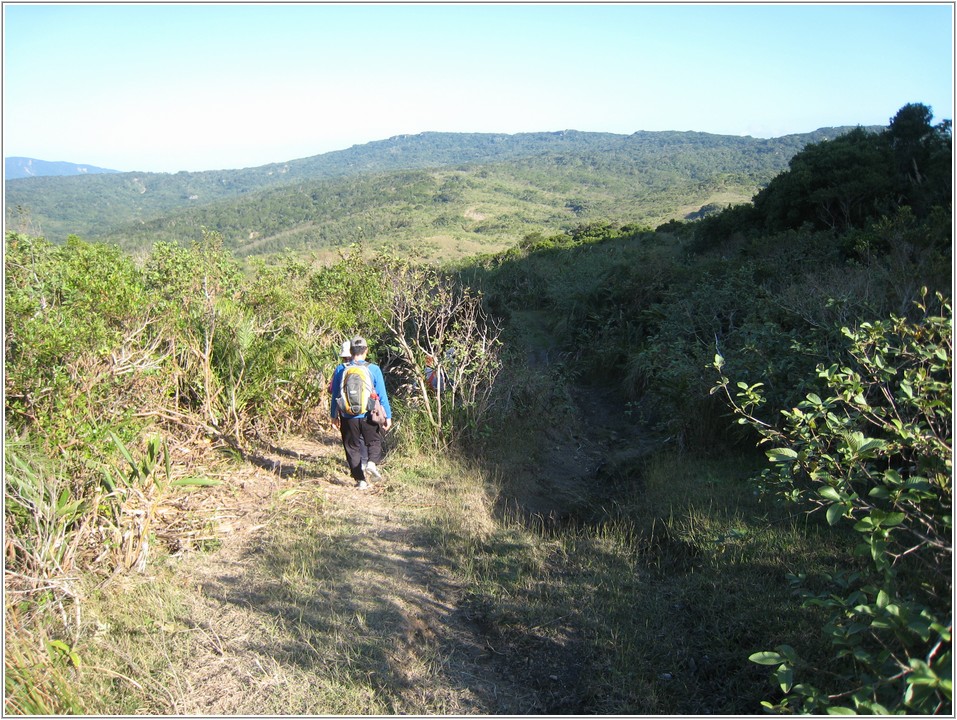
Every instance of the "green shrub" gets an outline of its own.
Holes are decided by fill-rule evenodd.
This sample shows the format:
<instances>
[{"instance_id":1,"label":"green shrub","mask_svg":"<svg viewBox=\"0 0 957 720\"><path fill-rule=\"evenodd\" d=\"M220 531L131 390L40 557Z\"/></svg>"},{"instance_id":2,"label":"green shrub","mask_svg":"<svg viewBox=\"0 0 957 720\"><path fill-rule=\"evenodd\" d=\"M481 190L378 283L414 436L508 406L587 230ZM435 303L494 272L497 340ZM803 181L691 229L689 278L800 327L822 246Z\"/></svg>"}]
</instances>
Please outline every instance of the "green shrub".
<instances>
[{"instance_id":1,"label":"green shrub","mask_svg":"<svg viewBox=\"0 0 957 720\"><path fill-rule=\"evenodd\" d=\"M17 548L17 564L35 577L52 576L74 567L123 566L113 555L131 555L118 544L97 548L82 536L112 537L129 513L116 513L119 506L149 510L151 499L120 490L112 470L128 463L128 456L155 451L149 436L188 443L204 436L217 440L227 435L240 447L255 433L289 428L304 421L312 409L325 400L325 379L336 362L337 338L321 322L323 306L310 298L308 270L292 261L245 279L215 233L204 232L202 240L189 246L159 243L140 269L115 247L72 239L58 247L43 240L8 233L6 261L6 421L8 456L5 482L11 547Z\"/></svg>"},{"instance_id":2,"label":"green shrub","mask_svg":"<svg viewBox=\"0 0 957 720\"><path fill-rule=\"evenodd\" d=\"M937 313L929 310L926 299L918 306L924 316L914 322L896 316L843 331L849 344L843 362L817 368L824 390L810 394L793 409L783 411L783 427L759 419L755 413L765 402L761 384L738 383L739 390L733 398L725 376L713 390L725 392L740 421L758 431L772 465L761 476L764 489L774 496L824 514L831 525L848 524L860 535L854 553L869 560L869 570L834 574L828 592L818 593L806 588L807 577L793 577L806 605L824 608L830 617L823 629L833 645L835 657L831 687L823 689L799 680L809 666L790 644L751 656L755 663L777 666L773 676L783 693L780 699L763 703L774 711L938 714L951 712L952 482L951 432L952 372L952 327L950 303L937 295ZM724 359L717 355L715 365L720 372Z\"/></svg>"},{"instance_id":3,"label":"green shrub","mask_svg":"<svg viewBox=\"0 0 957 720\"><path fill-rule=\"evenodd\" d=\"M346 338L360 333L369 338L378 337L384 328L374 308L387 298L390 289L383 280L381 264L364 256L362 246L352 245L350 253L342 253L338 261L313 273L308 279L309 296L322 310L322 324Z\"/></svg>"}]
</instances>

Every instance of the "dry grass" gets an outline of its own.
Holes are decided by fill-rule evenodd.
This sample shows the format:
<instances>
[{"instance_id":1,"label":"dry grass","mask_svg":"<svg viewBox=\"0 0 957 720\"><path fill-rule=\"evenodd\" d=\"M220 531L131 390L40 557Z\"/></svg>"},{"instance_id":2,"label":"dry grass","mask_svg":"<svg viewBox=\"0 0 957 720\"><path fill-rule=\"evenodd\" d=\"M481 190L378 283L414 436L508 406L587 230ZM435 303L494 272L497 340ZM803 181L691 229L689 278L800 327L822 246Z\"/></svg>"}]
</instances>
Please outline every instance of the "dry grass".
<instances>
[{"instance_id":1,"label":"dry grass","mask_svg":"<svg viewBox=\"0 0 957 720\"><path fill-rule=\"evenodd\" d=\"M620 505L618 517L561 528L533 523L517 514L496 515L496 485L479 468L424 456L387 459L385 480L363 494L348 479L335 438L321 434L313 438L285 438L256 456L256 464L234 461L221 489L217 550L156 558L146 574L121 575L105 588L86 581L75 588L82 616L65 624L48 622L8 636L7 669L15 684L6 709L103 714L265 715L674 714L755 712L767 688L763 671L747 661L748 654L768 644L781 627L810 629L792 611L782 577L801 557L822 553L799 528L767 526L751 508L738 470L685 458L662 458L643 466L643 490L632 507ZM66 638L79 663L38 661L45 638ZM757 609L752 598L760 591L764 603Z\"/></svg>"},{"instance_id":2,"label":"dry grass","mask_svg":"<svg viewBox=\"0 0 957 720\"><path fill-rule=\"evenodd\" d=\"M218 549L207 553L184 552L152 563L147 574L118 575L106 588L84 583L74 646L80 664L66 678L84 699L76 711L100 714L458 714L517 712L536 707L534 695L486 665L487 647L459 606L465 590L432 542L443 535L482 538L493 527L487 495L439 464L414 478L410 464L388 468L390 478L369 493L359 493L347 482L335 443L289 438L257 458L272 471L236 463L219 492L219 522L209 526L219 536ZM64 706L68 698L51 679L37 680L24 686L44 688ZM8 653L15 667L26 667L17 655ZM15 642L21 655L33 646Z\"/></svg>"}]
</instances>

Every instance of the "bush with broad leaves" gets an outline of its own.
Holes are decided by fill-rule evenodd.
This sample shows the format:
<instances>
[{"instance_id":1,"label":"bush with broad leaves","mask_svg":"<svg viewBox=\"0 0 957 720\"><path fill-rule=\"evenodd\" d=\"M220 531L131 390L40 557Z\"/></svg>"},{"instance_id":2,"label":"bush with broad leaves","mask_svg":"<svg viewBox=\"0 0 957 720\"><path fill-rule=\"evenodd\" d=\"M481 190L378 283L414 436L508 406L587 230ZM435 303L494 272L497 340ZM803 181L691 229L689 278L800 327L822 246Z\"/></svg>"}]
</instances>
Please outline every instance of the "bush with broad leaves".
<instances>
[{"instance_id":1,"label":"bush with broad leaves","mask_svg":"<svg viewBox=\"0 0 957 720\"><path fill-rule=\"evenodd\" d=\"M775 497L823 513L831 526L847 524L858 534L854 552L864 564L830 576L826 593L809 590L809 579L798 574L790 579L806 605L822 608L829 618L823 628L834 650L834 661L828 668L812 668L790 644L752 654L751 661L774 667L773 676L782 693L778 700L763 703L771 712L949 714L952 706L951 636L952 630L952 324L950 303L938 294L932 309L925 292L918 321L897 317L843 329L848 345L844 362L817 369L825 391L810 394L796 407L782 412L783 424L770 423L756 416L764 402L761 384L737 383L736 393L723 375L712 392L723 392L740 421L758 431L771 464L760 477L763 490ZM815 671L826 680L827 690L800 680ZM718 354L714 364L720 374L724 361Z\"/></svg>"}]
</instances>

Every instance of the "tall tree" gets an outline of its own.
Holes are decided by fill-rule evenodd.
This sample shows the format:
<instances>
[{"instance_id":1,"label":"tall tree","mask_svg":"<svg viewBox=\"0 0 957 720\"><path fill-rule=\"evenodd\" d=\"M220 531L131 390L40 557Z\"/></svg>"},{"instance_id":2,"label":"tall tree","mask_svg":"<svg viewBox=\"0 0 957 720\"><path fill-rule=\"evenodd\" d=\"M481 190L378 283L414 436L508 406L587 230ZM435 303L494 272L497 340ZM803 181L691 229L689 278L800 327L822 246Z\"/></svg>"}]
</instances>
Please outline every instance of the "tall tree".
<instances>
[{"instance_id":1,"label":"tall tree","mask_svg":"<svg viewBox=\"0 0 957 720\"><path fill-rule=\"evenodd\" d=\"M952 157L951 120L945 120L936 126L932 124L933 113L930 107L919 103L911 103L901 108L891 121L886 134L893 156L897 179L896 187L901 203L911 205L918 215L924 215L932 206L945 204L951 195L952 182L951 177Z\"/></svg>"},{"instance_id":2,"label":"tall tree","mask_svg":"<svg viewBox=\"0 0 957 720\"><path fill-rule=\"evenodd\" d=\"M878 135L859 128L835 139L809 145L791 160L788 170L777 177L753 198L755 207L763 217L767 229L774 231L798 227L808 222L818 229L846 229L864 224L868 219L891 211L893 202L893 182L886 142Z\"/></svg>"}]
</instances>

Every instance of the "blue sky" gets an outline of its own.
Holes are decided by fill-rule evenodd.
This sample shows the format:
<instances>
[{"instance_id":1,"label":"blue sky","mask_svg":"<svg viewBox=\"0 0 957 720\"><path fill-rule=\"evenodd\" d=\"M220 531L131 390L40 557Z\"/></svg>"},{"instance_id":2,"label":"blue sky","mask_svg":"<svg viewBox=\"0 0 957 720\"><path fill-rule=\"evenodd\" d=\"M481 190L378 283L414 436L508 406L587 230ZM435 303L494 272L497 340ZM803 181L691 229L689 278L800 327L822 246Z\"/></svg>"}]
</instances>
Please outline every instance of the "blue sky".
<instances>
[{"instance_id":1,"label":"blue sky","mask_svg":"<svg viewBox=\"0 0 957 720\"><path fill-rule=\"evenodd\" d=\"M246 167L310 156L401 134L432 131L513 133L570 129L628 134L640 130L691 130L722 134L772 137L839 125L884 125L908 101L930 104L937 120L953 117L953 4L786 4L780 5L500 4L208 4L50 5L4 4L3 155L75 162L122 170L174 172Z\"/></svg>"}]
</instances>

